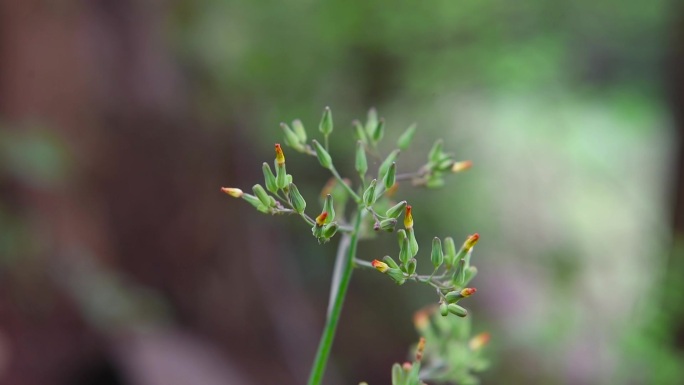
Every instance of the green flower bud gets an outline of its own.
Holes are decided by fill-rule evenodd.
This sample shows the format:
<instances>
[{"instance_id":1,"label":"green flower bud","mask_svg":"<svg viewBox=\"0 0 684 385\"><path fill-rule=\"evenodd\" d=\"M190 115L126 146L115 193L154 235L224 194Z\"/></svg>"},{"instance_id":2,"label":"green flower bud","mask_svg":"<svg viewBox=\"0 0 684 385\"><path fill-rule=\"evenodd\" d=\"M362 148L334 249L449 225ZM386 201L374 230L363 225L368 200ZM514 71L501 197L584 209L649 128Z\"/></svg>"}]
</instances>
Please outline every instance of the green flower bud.
<instances>
[{"instance_id":1,"label":"green flower bud","mask_svg":"<svg viewBox=\"0 0 684 385\"><path fill-rule=\"evenodd\" d=\"M367 135L364 128L358 120L355 120L353 123L355 134L357 140L360 141L365 144L369 144L368 143Z\"/></svg>"},{"instance_id":2,"label":"green flower bud","mask_svg":"<svg viewBox=\"0 0 684 385\"><path fill-rule=\"evenodd\" d=\"M401 385L405 383L404 373L400 364L399 363L395 363L392 367L391 374L392 385Z\"/></svg>"},{"instance_id":3,"label":"green flower bud","mask_svg":"<svg viewBox=\"0 0 684 385\"><path fill-rule=\"evenodd\" d=\"M444 171L451 170L452 167L454 163L453 159L449 157L446 158L441 160L434 166L434 170L440 171Z\"/></svg>"},{"instance_id":4,"label":"green flower bud","mask_svg":"<svg viewBox=\"0 0 684 385\"><path fill-rule=\"evenodd\" d=\"M411 257L410 254L410 250L409 241L407 237L404 237L402 241L401 242L400 248L399 259L402 265L405 266L408 262Z\"/></svg>"},{"instance_id":5,"label":"green flower bud","mask_svg":"<svg viewBox=\"0 0 684 385\"><path fill-rule=\"evenodd\" d=\"M364 144L360 141L358 141L357 144L355 163L355 167L362 179L366 173L368 169L367 159L366 156Z\"/></svg>"},{"instance_id":6,"label":"green flower bud","mask_svg":"<svg viewBox=\"0 0 684 385\"><path fill-rule=\"evenodd\" d=\"M319 239L323 237L323 226L318 226L317 224L313 224L315 225L312 228L312 233L315 238Z\"/></svg>"},{"instance_id":7,"label":"green flower bud","mask_svg":"<svg viewBox=\"0 0 684 385\"><path fill-rule=\"evenodd\" d=\"M280 164L276 164L276 184L279 189L283 189L284 188L289 184L287 176L286 167L284 163Z\"/></svg>"},{"instance_id":8,"label":"green flower bud","mask_svg":"<svg viewBox=\"0 0 684 385\"><path fill-rule=\"evenodd\" d=\"M392 187L394 185L396 176L396 164L394 161L390 166L386 174L385 173L384 181L385 187L388 189Z\"/></svg>"},{"instance_id":9,"label":"green flower bud","mask_svg":"<svg viewBox=\"0 0 684 385\"><path fill-rule=\"evenodd\" d=\"M416 129L416 124L412 124L399 138L397 141L397 147L402 150L403 150L407 149L410 145L413 139Z\"/></svg>"},{"instance_id":10,"label":"green flower bud","mask_svg":"<svg viewBox=\"0 0 684 385\"><path fill-rule=\"evenodd\" d=\"M443 264L444 260L444 256L443 254L441 242L439 238L435 237L433 240L432 245L431 260L434 267L437 268Z\"/></svg>"},{"instance_id":11,"label":"green flower bud","mask_svg":"<svg viewBox=\"0 0 684 385\"><path fill-rule=\"evenodd\" d=\"M395 231L394 230L397 223L397 219L392 218L388 218L379 222L377 222L374 228L376 231L381 230L389 232Z\"/></svg>"},{"instance_id":12,"label":"green flower bud","mask_svg":"<svg viewBox=\"0 0 684 385\"><path fill-rule=\"evenodd\" d=\"M292 123L293 130L294 132L297 136L301 144L302 143L306 143L307 137L306 131L301 121L299 120L294 120Z\"/></svg>"},{"instance_id":13,"label":"green flower bud","mask_svg":"<svg viewBox=\"0 0 684 385\"><path fill-rule=\"evenodd\" d=\"M292 183L293 183L293 176L291 174L287 174L286 177L286 182L287 182L286 184L288 185Z\"/></svg>"},{"instance_id":14,"label":"green flower bud","mask_svg":"<svg viewBox=\"0 0 684 385\"><path fill-rule=\"evenodd\" d=\"M411 258L408 262L407 265L407 269L406 269L409 276L415 273L417 265L417 261L415 258Z\"/></svg>"},{"instance_id":15,"label":"green flower bud","mask_svg":"<svg viewBox=\"0 0 684 385\"><path fill-rule=\"evenodd\" d=\"M445 181L444 178L442 178L440 173L432 173L428 178L425 184L427 188L435 189L443 187L445 185Z\"/></svg>"},{"instance_id":16,"label":"green flower bud","mask_svg":"<svg viewBox=\"0 0 684 385\"><path fill-rule=\"evenodd\" d=\"M458 263L455 274L454 273L455 284L462 287L465 283L465 275L466 269L465 262L462 258Z\"/></svg>"},{"instance_id":17,"label":"green flower bud","mask_svg":"<svg viewBox=\"0 0 684 385\"><path fill-rule=\"evenodd\" d=\"M387 210L386 215L387 217L394 218L398 218L404 211L407 205L407 201L401 201L389 209Z\"/></svg>"},{"instance_id":18,"label":"green flower bud","mask_svg":"<svg viewBox=\"0 0 684 385\"><path fill-rule=\"evenodd\" d=\"M333 130L333 123L331 111L329 107L325 107L322 118L319 125L319 129L321 133L325 136L327 136L331 134Z\"/></svg>"},{"instance_id":19,"label":"green flower bud","mask_svg":"<svg viewBox=\"0 0 684 385\"><path fill-rule=\"evenodd\" d=\"M404 274L401 270L393 268L390 268L384 273L390 276L395 282L396 283L400 285L404 283L405 283L406 278Z\"/></svg>"},{"instance_id":20,"label":"green flower bud","mask_svg":"<svg viewBox=\"0 0 684 385\"><path fill-rule=\"evenodd\" d=\"M411 229L407 229L407 233L409 241L410 251L411 256L414 257L417 255L419 247L415 237L415 233L413 228L409 228Z\"/></svg>"},{"instance_id":21,"label":"green flower bud","mask_svg":"<svg viewBox=\"0 0 684 385\"><path fill-rule=\"evenodd\" d=\"M388 264L391 268L399 269L399 265L388 255L387 255L383 257L383 261Z\"/></svg>"},{"instance_id":22,"label":"green flower bud","mask_svg":"<svg viewBox=\"0 0 684 385\"><path fill-rule=\"evenodd\" d=\"M447 267L453 266L455 262L456 256L456 252L455 245L454 241L452 237L447 237L444 241L445 260L447 265Z\"/></svg>"},{"instance_id":23,"label":"green flower bud","mask_svg":"<svg viewBox=\"0 0 684 385\"><path fill-rule=\"evenodd\" d=\"M276 194L278 190L277 184L276 182L276 178L267 162L264 162L262 166L266 188L270 193Z\"/></svg>"},{"instance_id":24,"label":"green flower bud","mask_svg":"<svg viewBox=\"0 0 684 385\"><path fill-rule=\"evenodd\" d=\"M291 128L285 123L281 123L280 125L284 132L285 136L285 143L291 147L292 147L301 152L304 148L299 138Z\"/></svg>"},{"instance_id":25,"label":"green flower bud","mask_svg":"<svg viewBox=\"0 0 684 385\"><path fill-rule=\"evenodd\" d=\"M428 158L429 162L436 164L440 161L442 155L443 141L442 139L438 139L434 144L429 153Z\"/></svg>"},{"instance_id":26,"label":"green flower bud","mask_svg":"<svg viewBox=\"0 0 684 385\"><path fill-rule=\"evenodd\" d=\"M399 246L400 247L402 246L404 239L407 239L406 231L403 229L401 229L397 231L397 235Z\"/></svg>"},{"instance_id":27,"label":"green flower bud","mask_svg":"<svg viewBox=\"0 0 684 385\"><path fill-rule=\"evenodd\" d=\"M447 316L448 314L448 308L446 303L445 302L441 302L439 306L440 314L443 316Z\"/></svg>"},{"instance_id":28,"label":"green flower bud","mask_svg":"<svg viewBox=\"0 0 684 385\"><path fill-rule=\"evenodd\" d=\"M382 139L384 135L385 127L385 123L384 119L380 119L376 127L371 136L372 140L376 143L380 142Z\"/></svg>"},{"instance_id":29,"label":"green flower bud","mask_svg":"<svg viewBox=\"0 0 684 385\"><path fill-rule=\"evenodd\" d=\"M449 312L456 315L460 317L466 317L468 313L466 309L456 304L449 304L447 307Z\"/></svg>"},{"instance_id":30,"label":"green flower bud","mask_svg":"<svg viewBox=\"0 0 684 385\"><path fill-rule=\"evenodd\" d=\"M268 207L262 203L260 199L253 195L247 194L245 193L240 197L256 208L261 211L262 207L267 209Z\"/></svg>"},{"instance_id":31,"label":"green flower bud","mask_svg":"<svg viewBox=\"0 0 684 385\"><path fill-rule=\"evenodd\" d=\"M277 203L274 197L270 196L269 195L270 203L270 207L276 207L277 205Z\"/></svg>"},{"instance_id":32,"label":"green flower bud","mask_svg":"<svg viewBox=\"0 0 684 385\"><path fill-rule=\"evenodd\" d=\"M337 222L332 222L328 224L324 226L323 225L323 230L322 234L324 238L332 238L338 230L339 226L338 226Z\"/></svg>"},{"instance_id":33,"label":"green flower bud","mask_svg":"<svg viewBox=\"0 0 684 385\"><path fill-rule=\"evenodd\" d=\"M400 151L396 149L394 149L383 162L379 168L378 173L378 177L383 179L385 175L389 169L391 165L396 159Z\"/></svg>"},{"instance_id":34,"label":"green flower bud","mask_svg":"<svg viewBox=\"0 0 684 385\"><path fill-rule=\"evenodd\" d=\"M363 195L363 201L366 206L367 207L371 207L375 202L375 193L377 181L376 179L373 179Z\"/></svg>"},{"instance_id":35,"label":"green flower bud","mask_svg":"<svg viewBox=\"0 0 684 385\"><path fill-rule=\"evenodd\" d=\"M335 217L335 213L333 201L333 198L331 194L327 194L326 198L325 199L323 207L323 211L328 213L328 214L325 220L325 223L329 223L333 221Z\"/></svg>"},{"instance_id":36,"label":"green flower bud","mask_svg":"<svg viewBox=\"0 0 684 385\"><path fill-rule=\"evenodd\" d=\"M270 200L269 196L261 185L257 184L252 187L254 193L258 198L263 205L268 207L269 205L270 207Z\"/></svg>"},{"instance_id":37,"label":"green flower bud","mask_svg":"<svg viewBox=\"0 0 684 385\"><path fill-rule=\"evenodd\" d=\"M374 136L375 130L377 129L378 121L377 112L375 108L371 108L368 112L367 119L365 127L365 130L369 138L373 138Z\"/></svg>"},{"instance_id":38,"label":"green flower bud","mask_svg":"<svg viewBox=\"0 0 684 385\"><path fill-rule=\"evenodd\" d=\"M298 190L295 184L291 183L289 186L289 192L288 192L290 200L294 209L298 214L302 214L305 210L306 206L306 202L303 197Z\"/></svg>"},{"instance_id":39,"label":"green flower bud","mask_svg":"<svg viewBox=\"0 0 684 385\"><path fill-rule=\"evenodd\" d=\"M313 140L314 147L319 161L322 166L329 169L332 168L332 160L329 154L319 142L315 140Z\"/></svg>"}]
</instances>

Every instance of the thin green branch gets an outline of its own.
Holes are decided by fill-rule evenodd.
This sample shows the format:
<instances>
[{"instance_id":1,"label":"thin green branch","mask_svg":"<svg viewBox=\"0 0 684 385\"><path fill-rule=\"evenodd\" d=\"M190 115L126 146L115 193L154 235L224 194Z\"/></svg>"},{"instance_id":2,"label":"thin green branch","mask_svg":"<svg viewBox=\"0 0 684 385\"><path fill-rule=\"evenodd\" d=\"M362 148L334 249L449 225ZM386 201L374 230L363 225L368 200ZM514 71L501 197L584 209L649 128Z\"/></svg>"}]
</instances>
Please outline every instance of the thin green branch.
<instances>
[{"instance_id":1,"label":"thin green branch","mask_svg":"<svg viewBox=\"0 0 684 385\"><path fill-rule=\"evenodd\" d=\"M339 264L336 261L336 267L335 276L340 279L333 279L333 287L330 293L334 293L329 309L324 330L319 344L310 376L308 381L308 385L320 385L330 353L334 337L341 313L342 308L353 270L358 241L358 237L363 211L359 209L355 215L353 230L351 234L343 234L342 238L338 247L338 253L337 258L341 260Z\"/></svg>"},{"instance_id":2,"label":"thin green branch","mask_svg":"<svg viewBox=\"0 0 684 385\"><path fill-rule=\"evenodd\" d=\"M357 193L346 183L337 171L334 166L330 166L330 170L333 175L338 181L348 192L353 198L354 199L356 203L360 203L361 199Z\"/></svg>"}]
</instances>

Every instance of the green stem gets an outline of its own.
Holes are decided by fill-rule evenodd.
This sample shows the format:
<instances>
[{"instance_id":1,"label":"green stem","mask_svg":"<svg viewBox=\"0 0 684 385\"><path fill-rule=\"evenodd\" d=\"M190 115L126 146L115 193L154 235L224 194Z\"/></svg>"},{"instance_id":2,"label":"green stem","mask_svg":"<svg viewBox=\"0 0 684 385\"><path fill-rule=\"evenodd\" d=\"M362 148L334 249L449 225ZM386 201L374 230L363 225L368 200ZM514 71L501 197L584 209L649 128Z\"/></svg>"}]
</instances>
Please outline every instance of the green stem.
<instances>
[{"instance_id":1,"label":"green stem","mask_svg":"<svg viewBox=\"0 0 684 385\"><path fill-rule=\"evenodd\" d=\"M337 171L334 166L330 166L330 170L333 175L338 181L348 192L353 198L354 199L356 203L360 203L361 199L357 193L346 183Z\"/></svg>"},{"instance_id":2,"label":"green stem","mask_svg":"<svg viewBox=\"0 0 684 385\"><path fill-rule=\"evenodd\" d=\"M336 270L339 265L341 271L335 271L335 276L339 275L339 280L333 280L332 295L325 326L318 348L308 382L308 385L320 385L330 353L334 337L349 284L354 266L354 259L356 252L358 241L358 235L363 211L359 208L355 215L354 226L352 233L343 235L340 241L337 258L340 263L336 263Z\"/></svg>"}]
</instances>

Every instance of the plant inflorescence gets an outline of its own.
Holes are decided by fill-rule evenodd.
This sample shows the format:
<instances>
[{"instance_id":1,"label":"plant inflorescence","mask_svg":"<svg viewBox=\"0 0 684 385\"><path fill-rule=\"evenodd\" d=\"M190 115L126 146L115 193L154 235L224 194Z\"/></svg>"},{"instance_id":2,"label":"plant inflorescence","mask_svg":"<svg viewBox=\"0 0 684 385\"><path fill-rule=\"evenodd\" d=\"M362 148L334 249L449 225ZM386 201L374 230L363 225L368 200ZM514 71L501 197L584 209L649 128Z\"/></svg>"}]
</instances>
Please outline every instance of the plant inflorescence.
<instances>
[{"instance_id":1,"label":"plant inflorescence","mask_svg":"<svg viewBox=\"0 0 684 385\"><path fill-rule=\"evenodd\" d=\"M295 120L289 125L281 123L285 144L297 152L317 158L320 165L330 171L332 178L323 188L319 210L308 207L312 215L307 214L307 204L286 167L285 154L280 144L275 144L274 173L269 164L263 162L264 185L254 184L251 195L233 187L225 187L221 190L230 196L245 200L260 212L275 215L299 215L311 228L312 235L322 244L340 234L326 323L309 379L309 385L317 385L321 383L348 286L354 268L365 268L377 270L399 285L412 282L431 286L436 291L438 305L427 308L417 313L414 322L421 337L414 361L392 367L392 385L418 385L428 380L464 384L478 383L472 373L483 370L488 364L481 354L481 349L489 339L487 333L470 338L470 321L461 319L469 314L460 301L474 294L477 289L467 286L478 272L471 262L472 252L480 237L477 233L467 236L458 249L453 238L433 238L429 252L422 252L416 239L412 204L394 199L400 182L409 181L415 186L433 188L442 187L446 175L465 171L473 165L470 161L457 161L453 154L443 151L443 140L436 141L428 155L426 163L413 172L398 174L396 161L401 151L408 149L416 132L416 126L412 125L398 138L395 149L386 156L381 156L378 146L385 136L385 123L372 108L365 123L354 121L353 126L357 142L354 163L358 178L355 184L340 175L329 152L329 139L333 131L332 111L326 107L319 125L322 143L314 139L309 141L307 131L301 121ZM372 238L378 233L396 231L399 251L370 262L356 257L357 244L360 240ZM428 274L418 274L417 269L419 259L430 263ZM369 158L380 163L376 174L369 176ZM403 228L395 230L401 224Z\"/></svg>"}]
</instances>

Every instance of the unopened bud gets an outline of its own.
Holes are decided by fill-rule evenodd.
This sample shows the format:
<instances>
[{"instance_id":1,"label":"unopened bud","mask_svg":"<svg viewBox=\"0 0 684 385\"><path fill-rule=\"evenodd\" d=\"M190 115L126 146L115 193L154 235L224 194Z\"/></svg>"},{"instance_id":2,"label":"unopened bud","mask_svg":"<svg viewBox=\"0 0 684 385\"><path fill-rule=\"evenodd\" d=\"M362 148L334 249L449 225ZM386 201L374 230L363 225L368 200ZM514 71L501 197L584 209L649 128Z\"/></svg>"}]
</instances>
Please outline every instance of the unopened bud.
<instances>
[{"instance_id":1,"label":"unopened bud","mask_svg":"<svg viewBox=\"0 0 684 385\"><path fill-rule=\"evenodd\" d=\"M449 312L456 315L460 317L466 317L468 313L466 309L456 304L449 304L447 307Z\"/></svg>"},{"instance_id":2,"label":"unopened bud","mask_svg":"<svg viewBox=\"0 0 684 385\"><path fill-rule=\"evenodd\" d=\"M243 192L241 189L237 188L222 187L221 190L223 192L231 197L240 198L243 196Z\"/></svg>"},{"instance_id":3,"label":"unopened bud","mask_svg":"<svg viewBox=\"0 0 684 385\"><path fill-rule=\"evenodd\" d=\"M281 165L285 163L285 157L280 144L275 144L276 159L275 160L278 165Z\"/></svg>"},{"instance_id":4,"label":"unopened bud","mask_svg":"<svg viewBox=\"0 0 684 385\"><path fill-rule=\"evenodd\" d=\"M366 156L364 144L360 140L357 143L356 155L355 160L355 167L357 171L362 178L366 173L368 169L367 159Z\"/></svg>"},{"instance_id":5,"label":"unopened bud","mask_svg":"<svg viewBox=\"0 0 684 385\"><path fill-rule=\"evenodd\" d=\"M409 247L411 254L411 256L415 257L417 255L419 247L417 241L415 237L415 233L413 228L407 229L407 233L409 241Z\"/></svg>"},{"instance_id":6,"label":"unopened bud","mask_svg":"<svg viewBox=\"0 0 684 385\"><path fill-rule=\"evenodd\" d=\"M445 260L448 267L454 265L456 257L456 252L455 245L454 241L452 237L447 237L444 241Z\"/></svg>"},{"instance_id":7,"label":"unopened bud","mask_svg":"<svg viewBox=\"0 0 684 385\"><path fill-rule=\"evenodd\" d=\"M289 189L288 194L291 202L294 209L297 213L302 214L305 210L306 206L306 202L303 197L298 190L298 189L294 183L289 184Z\"/></svg>"},{"instance_id":8,"label":"unopened bud","mask_svg":"<svg viewBox=\"0 0 684 385\"><path fill-rule=\"evenodd\" d=\"M264 205L268 207L271 203L270 198L269 196L261 185L257 184L252 187L254 193L258 198L261 202Z\"/></svg>"},{"instance_id":9,"label":"unopened bud","mask_svg":"<svg viewBox=\"0 0 684 385\"><path fill-rule=\"evenodd\" d=\"M451 172L456 173L461 172L471 168L472 166L472 161L467 160L469 161L462 161L454 162L451 168Z\"/></svg>"},{"instance_id":10,"label":"unopened bud","mask_svg":"<svg viewBox=\"0 0 684 385\"><path fill-rule=\"evenodd\" d=\"M333 123L331 111L329 107L325 107L321 121L319 125L319 129L321 133L325 136L327 136L331 134L333 130Z\"/></svg>"},{"instance_id":11,"label":"unopened bud","mask_svg":"<svg viewBox=\"0 0 684 385\"><path fill-rule=\"evenodd\" d=\"M423 354L425 349L425 345L426 341L424 337L421 337L418 343L416 351L416 361L421 361L423 357Z\"/></svg>"},{"instance_id":12,"label":"unopened bud","mask_svg":"<svg viewBox=\"0 0 684 385\"><path fill-rule=\"evenodd\" d=\"M404 150L408 148L412 141L416 130L416 124L412 124L399 138L397 141L397 147L402 150Z\"/></svg>"},{"instance_id":13,"label":"unopened bud","mask_svg":"<svg viewBox=\"0 0 684 385\"><path fill-rule=\"evenodd\" d=\"M476 292L476 288L466 288L464 289L450 292L445 295L445 299L450 303L455 303L459 301L461 299L466 298L470 296Z\"/></svg>"},{"instance_id":14,"label":"unopened bud","mask_svg":"<svg viewBox=\"0 0 684 385\"><path fill-rule=\"evenodd\" d=\"M331 157L327 151L325 149L318 141L314 140L312 142L318 158L320 164L325 168L330 169L332 166L332 161Z\"/></svg>"},{"instance_id":15,"label":"unopened bud","mask_svg":"<svg viewBox=\"0 0 684 385\"><path fill-rule=\"evenodd\" d=\"M396 384L402 384L405 382L404 379L404 373L402 368L400 364L399 363L395 363L392 367L391 374L391 382L393 385Z\"/></svg>"},{"instance_id":16,"label":"unopened bud","mask_svg":"<svg viewBox=\"0 0 684 385\"><path fill-rule=\"evenodd\" d=\"M403 366L402 364L402 368L405 372L409 372L412 368L413 367L411 363L409 362L404 362Z\"/></svg>"},{"instance_id":17,"label":"unopened bud","mask_svg":"<svg viewBox=\"0 0 684 385\"><path fill-rule=\"evenodd\" d=\"M241 198L249 203L260 211L263 211L262 207L268 209L268 206L264 205L261 201L260 199L253 195L252 195L244 193L241 196Z\"/></svg>"},{"instance_id":18,"label":"unopened bud","mask_svg":"<svg viewBox=\"0 0 684 385\"><path fill-rule=\"evenodd\" d=\"M326 219L326 223L328 223L332 222L335 218L335 213L332 195L328 194L325 199L323 207L323 211L327 212L328 214L327 218Z\"/></svg>"},{"instance_id":19,"label":"unopened bud","mask_svg":"<svg viewBox=\"0 0 684 385\"><path fill-rule=\"evenodd\" d=\"M388 217L393 218L397 218L403 213L407 206L407 202L405 201L401 201L387 210L386 215Z\"/></svg>"},{"instance_id":20,"label":"unopened bud","mask_svg":"<svg viewBox=\"0 0 684 385\"><path fill-rule=\"evenodd\" d=\"M439 306L441 316L447 316L448 314L448 308L447 303L443 302L441 302Z\"/></svg>"},{"instance_id":21,"label":"unopened bud","mask_svg":"<svg viewBox=\"0 0 684 385\"><path fill-rule=\"evenodd\" d=\"M428 309L426 308L420 310L415 313L414 314L413 320L415 328L419 331L421 331L425 329L429 326L429 321L430 313Z\"/></svg>"},{"instance_id":22,"label":"unopened bud","mask_svg":"<svg viewBox=\"0 0 684 385\"><path fill-rule=\"evenodd\" d=\"M284 189L288 184L292 182L288 176L285 163L278 163L277 158L276 161L276 184L277 188L282 189Z\"/></svg>"},{"instance_id":23,"label":"unopened bud","mask_svg":"<svg viewBox=\"0 0 684 385\"><path fill-rule=\"evenodd\" d=\"M383 162L379 168L378 171L378 178L384 178L390 167L396 160L400 150L396 149L391 152Z\"/></svg>"},{"instance_id":24,"label":"unopened bud","mask_svg":"<svg viewBox=\"0 0 684 385\"><path fill-rule=\"evenodd\" d=\"M476 288L465 288L461 290L460 293L464 298L466 298L472 295L477 291Z\"/></svg>"},{"instance_id":25,"label":"unopened bud","mask_svg":"<svg viewBox=\"0 0 684 385\"><path fill-rule=\"evenodd\" d=\"M360 141L365 144L369 143L368 142L367 135L364 128L358 120L354 120L352 124L353 124L355 132L356 139Z\"/></svg>"},{"instance_id":26,"label":"unopened bud","mask_svg":"<svg viewBox=\"0 0 684 385\"><path fill-rule=\"evenodd\" d=\"M389 266L388 264L383 262L376 259L371 262L371 265L376 269L382 273L384 273L391 268Z\"/></svg>"},{"instance_id":27,"label":"unopened bud","mask_svg":"<svg viewBox=\"0 0 684 385\"><path fill-rule=\"evenodd\" d=\"M413 223L412 207L411 205L407 205L405 210L404 225L405 229L409 230L413 228L414 221Z\"/></svg>"},{"instance_id":28,"label":"unopened bud","mask_svg":"<svg viewBox=\"0 0 684 385\"><path fill-rule=\"evenodd\" d=\"M429 153L428 158L431 163L436 164L441 160L442 155L443 141L442 139L438 139L434 144Z\"/></svg>"},{"instance_id":29,"label":"unopened bud","mask_svg":"<svg viewBox=\"0 0 684 385\"><path fill-rule=\"evenodd\" d=\"M271 169L268 163L264 162L262 166L262 170L264 175L264 179L266 188L270 193L276 194L278 190L277 184L276 182L276 178Z\"/></svg>"},{"instance_id":30,"label":"unopened bud","mask_svg":"<svg viewBox=\"0 0 684 385\"><path fill-rule=\"evenodd\" d=\"M465 275L464 284L465 284L471 281L477 274L477 268L474 266L469 266L465 271Z\"/></svg>"},{"instance_id":31,"label":"unopened bud","mask_svg":"<svg viewBox=\"0 0 684 385\"><path fill-rule=\"evenodd\" d=\"M444 260L444 256L442 251L442 247L440 239L436 236L433 240L432 245L431 260L434 267L437 268L442 265L442 264Z\"/></svg>"},{"instance_id":32,"label":"unopened bud","mask_svg":"<svg viewBox=\"0 0 684 385\"><path fill-rule=\"evenodd\" d=\"M285 143L299 151L302 151L304 148L299 138L295 132L285 123L281 123L280 125L284 132L285 136Z\"/></svg>"},{"instance_id":33,"label":"unopened bud","mask_svg":"<svg viewBox=\"0 0 684 385\"><path fill-rule=\"evenodd\" d=\"M406 231L403 229L401 229L397 231L397 238L400 249L401 248L404 240L405 239L407 238Z\"/></svg>"},{"instance_id":34,"label":"unopened bud","mask_svg":"<svg viewBox=\"0 0 684 385\"><path fill-rule=\"evenodd\" d=\"M301 121L299 120L294 120L292 123L292 127L300 142L302 143L306 143L307 137L306 131Z\"/></svg>"},{"instance_id":35,"label":"unopened bud","mask_svg":"<svg viewBox=\"0 0 684 385\"><path fill-rule=\"evenodd\" d=\"M376 179L373 179L370 183L369 187L366 190L363 195L363 200L365 205L368 207L372 206L375 202L375 193L377 181Z\"/></svg>"},{"instance_id":36,"label":"unopened bud","mask_svg":"<svg viewBox=\"0 0 684 385\"><path fill-rule=\"evenodd\" d=\"M366 124L365 126L365 130L368 135L369 139L370 138L374 137L374 133L377 128L378 122L377 112L375 108L371 108L368 112Z\"/></svg>"},{"instance_id":37,"label":"unopened bud","mask_svg":"<svg viewBox=\"0 0 684 385\"><path fill-rule=\"evenodd\" d=\"M417 264L417 260L414 258L412 258L408 261L406 271L409 276L414 274L416 270Z\"/></svg>"},{"instance_id":38,"label":"unopened bud","mask_svg":"<svg viewBox=\"0 0 684 385\"><path fill-rule=\"evenodd\" d=\"M390 232L394 231L397 221L398 220L393 218L389 218L376 223L376 227L375 230L380 230Z\"/></svg>"},{"instance_id":39,"label":"unopened bud","mask_svg":"<svg viewBox=\"0 0 684 385\"><path fill-rule=\"evenodd\" d=\"M385 188L388 189L392 187L395 183L396 175L396 162L393 162L390 166L386 174L385 175L384 180Z\"/></svg>"},{"instance_id":40,"label":"unopened bud","mask_svg":"<svg viewBox=\"0 0 684 385\"><path fill-rule=\"evenodd\" d=\"M410 250L409 239L405 236L401 241L399 257L401 264L405 266L408 262L411 256L410 255Z\"/></svg>"},{"instance_id":41,"label":"unopened bud","mask_svg":"<svg viewBox=\"0 0 684 385\"><path fill-rule=\"evenodd\" d=\"M383 257L383 261L387 263L391 268L399 269L399 265L388 255L387 255Z\"/></svg>"},{"instance_id":42,"label":"unopened bud","mask_svg":"<svg viewBox=\"0 0 684 385\"><path fill-rule=\"evenodd\" d=\"M477 351L489 343L491 336L488 332L483 332L473 337L469 342L469 348L473 351Z\"/></svg>"},{"instance_id":43,"label":"unopened bud","mask_svg":"<svg viewBox=\"0 0 684 385\"><path fill-rule=\"evenodd\" d=\"M391 268L386 271L386 274L392 278L398 285L402 285L406 280L406 278L404 274L400 269Z\"/></svg>"},{"instance_id":44,"label":"unopened bud","mask_svg":"<svg viewBox=\"0 0 684 385\"><path fill-rule=\"evenodd\" d=\"M384 135L385 127L385 123L384 119L381 118L378 122L378 123L376 127L371 136L372 140L376 143L381 141Z\"/></svg>"}]
</instances>

